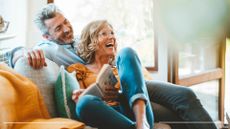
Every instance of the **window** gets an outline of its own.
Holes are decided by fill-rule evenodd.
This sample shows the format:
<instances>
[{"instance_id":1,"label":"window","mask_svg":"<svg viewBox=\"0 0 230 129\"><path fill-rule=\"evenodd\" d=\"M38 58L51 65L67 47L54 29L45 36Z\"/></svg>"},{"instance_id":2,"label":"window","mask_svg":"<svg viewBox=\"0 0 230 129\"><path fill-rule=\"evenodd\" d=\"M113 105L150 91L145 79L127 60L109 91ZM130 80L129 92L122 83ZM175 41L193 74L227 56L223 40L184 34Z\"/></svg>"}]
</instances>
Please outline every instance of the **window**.
<instances>
[{"instance_id":1,"label":"window","mask_svg":"<svg viewBox=\"0 0 230 129\"><path fill-rule=\"evenodd\" d=\"M104 19L108 20L112 24L114 28L118 43L118 50L123 47L127 47L128 46L134 48L137 52L142 62L147 68L151 68L150 70L157 70L157 64L156 43L154 39L154 14L153 16L154 9L153 0L147 0L143 1L137 0L81 0L55 0L54 2L63 12L68 19L69 19L73 26L76 35L80 35L81 31L86 24L93 20Z\"/></svg>"},{"instance_id":2,"label":"window","mask_svg":"<svg viewBox=\"0 0 230 129\"><path fill-rule=\"evenodd\" d=\"M178 45L177 49L173 52L173 60L169 64L173 76L171 82L181 85L187 86L191 88L195 93L201 101L202 104L211 116L214 121L219 121L219 120L223 122L224 116L224 91L226 88L224 90L224 74L223 57L224 57L223 53L225 49L225 42L221 42L221 40L217 40L212 37L203 37L196 40L186 43Z\"/></svg>"}]
</instances>

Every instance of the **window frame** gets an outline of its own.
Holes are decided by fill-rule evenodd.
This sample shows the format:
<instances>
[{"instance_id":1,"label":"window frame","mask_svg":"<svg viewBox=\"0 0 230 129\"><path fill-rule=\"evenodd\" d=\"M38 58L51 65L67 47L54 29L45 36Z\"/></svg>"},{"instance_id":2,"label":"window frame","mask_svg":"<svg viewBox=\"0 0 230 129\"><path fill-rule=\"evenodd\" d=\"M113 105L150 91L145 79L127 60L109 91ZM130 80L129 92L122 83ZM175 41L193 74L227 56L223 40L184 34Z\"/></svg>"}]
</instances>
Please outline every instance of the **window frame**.
<instances>
[{"instance_id":1,"label":"window frame","mask_svg":"<svg viewBox=\"0 0 230 129\"><path fill-rule=\"evenodd\" d=\"M185 86L190 87L193 85L202 83L214 80L219 80L219 93L218 100L219 98L218 107L218 112L219 120L223 122L224 122L224 106L225 86L225 62L225 56L226 46L226 42L227 41L223 40L220 42L219 55L219 66L216 68L209 70L196 74L191 74L188 76L184 76L180 77L179 74L179 53L175 47L171 46L174 49L170 49L168 55L168 82L170 82L176 84Z\"/></svg>"}]
</instances>

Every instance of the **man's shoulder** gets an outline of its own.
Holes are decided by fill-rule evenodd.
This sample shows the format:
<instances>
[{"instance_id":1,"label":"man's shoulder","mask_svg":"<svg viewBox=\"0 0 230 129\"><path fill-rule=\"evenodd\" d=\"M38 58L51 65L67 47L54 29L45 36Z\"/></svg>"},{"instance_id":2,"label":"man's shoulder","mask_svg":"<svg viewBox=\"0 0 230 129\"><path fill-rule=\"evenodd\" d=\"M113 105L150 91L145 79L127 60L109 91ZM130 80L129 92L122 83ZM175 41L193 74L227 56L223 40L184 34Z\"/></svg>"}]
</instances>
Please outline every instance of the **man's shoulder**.
<instances>
[{"instance_id":1,"label":"man's shoulder","mask_svg":"<svg viewBox=\"0 0 230 129\"><path fill-rule=\"evenodd\" d=\"M43 40L39 42L36 46L57 46L57 43L47 40Z\"/></svg>"},{"instance_id":2,"label":"man's shoulder","mask_svg":"<svg viewBox=\"0 0 230 129\"><path fill-rule=\"evenodd\" d=\"M41 49L45 51L47 50L48 51L56 51L58 49L59 45L58 44L51 41L46 40L42 40L44 41L40 41L39 44L38 42L34 48L36 49L37 48Z\"/></svg>"}]
</instances>

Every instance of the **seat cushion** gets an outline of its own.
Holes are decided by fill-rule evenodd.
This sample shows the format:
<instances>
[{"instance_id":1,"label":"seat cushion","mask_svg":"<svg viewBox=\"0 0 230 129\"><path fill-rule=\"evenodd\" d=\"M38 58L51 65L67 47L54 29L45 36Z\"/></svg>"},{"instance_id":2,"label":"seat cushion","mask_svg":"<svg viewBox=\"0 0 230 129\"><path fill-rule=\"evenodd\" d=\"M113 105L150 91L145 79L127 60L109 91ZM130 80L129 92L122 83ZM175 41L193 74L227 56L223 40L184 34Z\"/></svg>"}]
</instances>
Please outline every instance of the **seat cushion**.
<instances>
[{"instance_id":1,"label":"seat cushion","mask_svg":"<svg viewBox=\"0 0 230 129\"><path fill-rule=\"evenodd\" d=\"M85 129L85 127L84 123L73 120L61 118L52 118L50 119L36 119L32 121L19 124L15 124L14 129Z\"/></svg>"},{"instance_id":2,"label":"seat cushion","mask_svg":"<svg viewBox=\"0 0 230 129\"><path fill-rule=\"evenodd\" d=\"M154 123L154 129L171 129L171 127L169 125L160 123Z\"/></svg>"}]
</instances>

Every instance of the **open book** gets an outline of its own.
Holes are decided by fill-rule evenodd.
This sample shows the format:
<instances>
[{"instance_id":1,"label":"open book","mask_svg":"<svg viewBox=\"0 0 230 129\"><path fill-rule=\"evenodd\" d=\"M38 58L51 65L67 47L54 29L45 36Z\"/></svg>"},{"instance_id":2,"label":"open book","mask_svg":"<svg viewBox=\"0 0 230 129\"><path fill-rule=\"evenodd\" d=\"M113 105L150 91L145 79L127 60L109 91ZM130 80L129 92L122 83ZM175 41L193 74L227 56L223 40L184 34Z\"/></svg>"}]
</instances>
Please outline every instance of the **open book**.
<instances>
[{"instance_id":1,"label":"open book","mask_svg":"<svg viewBox=\"0 0 230 129\"><path fill-rule=\"evenodd\" d=\"M96 83L93 84L86 89L80 96L86 95L87 94L94 95L99 97L103 97L104 96L104 92L106 87L114 87L118 81L114 74L113 73L111 66L108 64L104 64L98 75L96 79Z\"/></svg>"}]
</instances>

